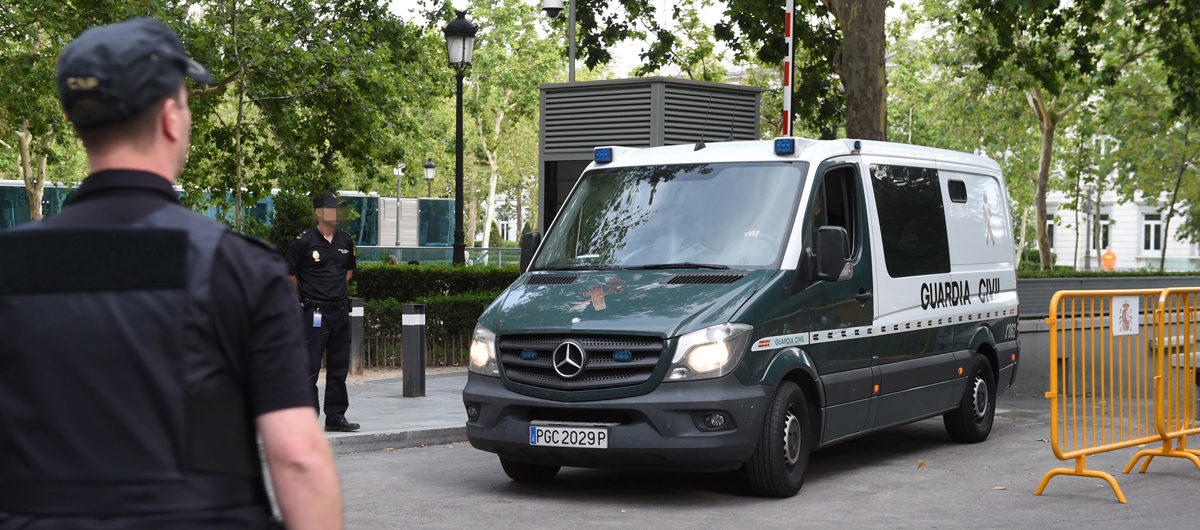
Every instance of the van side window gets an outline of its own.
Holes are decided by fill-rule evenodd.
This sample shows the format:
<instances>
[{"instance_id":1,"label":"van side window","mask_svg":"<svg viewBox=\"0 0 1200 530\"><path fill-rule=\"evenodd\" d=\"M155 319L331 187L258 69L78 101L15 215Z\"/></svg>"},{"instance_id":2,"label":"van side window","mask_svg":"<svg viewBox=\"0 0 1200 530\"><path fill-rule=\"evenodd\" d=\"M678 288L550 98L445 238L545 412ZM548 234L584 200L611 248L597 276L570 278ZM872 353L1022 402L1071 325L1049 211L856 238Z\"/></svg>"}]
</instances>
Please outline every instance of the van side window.
<instances>
[{"instance_id":1,"label":"van side window","mask_svg":"<svg viewBox=\"0 0 1200 530\"><path fill-rule=\"evenodd\" d=\"M861 244L861 235L857 229L859 217L856 173L852 166L844 166L827 171L823 174L816 190L808 227L809 241L821 226L840 226L846 230L851 240L852 255L857 258Z\"/></svg>"},{"instance_id":2,"label":"van side window","mask_svg":"<svg viewBox=\"0 0 1200 530\"><path fill-rule=\"evenodd\" d=\"M949 273L951 269L946 221L938 174L936 169L872 164L870 168L886 265L889 275L894 278Z\"/></svg>"},{"instance_id":3,"label":"van side window","mask_svg":"<svg viewBox=\"0 0 1200 530\"><path fill-rule=\"evenodd\" d=\"M947 184L949 196L952 202L957 203L965 203L968 201L967 190L964 180L949 180Z\"/></svg>"}]
</instances>

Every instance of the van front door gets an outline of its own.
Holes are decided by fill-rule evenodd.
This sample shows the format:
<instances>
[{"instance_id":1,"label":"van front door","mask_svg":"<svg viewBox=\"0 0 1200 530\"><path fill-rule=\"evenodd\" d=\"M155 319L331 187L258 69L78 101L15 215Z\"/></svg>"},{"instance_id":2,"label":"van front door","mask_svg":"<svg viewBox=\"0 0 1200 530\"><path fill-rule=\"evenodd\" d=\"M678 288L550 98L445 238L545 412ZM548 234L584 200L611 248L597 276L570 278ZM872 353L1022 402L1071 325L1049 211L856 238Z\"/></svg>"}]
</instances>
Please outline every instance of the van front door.
<instances>
[{"instance_id":1,"label":"van front door","mask_svg":"<svg viewBox=\"0 0 1200 530\"><path fill-rule=\"evenodd\" d=\"M802 299L802 330L809 333L809 345L806 350L817 367L824 387L826 410L823 443L854 434L869 428L868 420L876 379L871 352L870 335L874 312L872 257L862 175L858 157L842 157L825 161L818 168L803 228L805 249L799 269L798 293L792 297ZM835 282L813 280L813 247L816 233L821 226L840 226L849 234L852 260L851 274Z\"/></svg>"}]
</instances>

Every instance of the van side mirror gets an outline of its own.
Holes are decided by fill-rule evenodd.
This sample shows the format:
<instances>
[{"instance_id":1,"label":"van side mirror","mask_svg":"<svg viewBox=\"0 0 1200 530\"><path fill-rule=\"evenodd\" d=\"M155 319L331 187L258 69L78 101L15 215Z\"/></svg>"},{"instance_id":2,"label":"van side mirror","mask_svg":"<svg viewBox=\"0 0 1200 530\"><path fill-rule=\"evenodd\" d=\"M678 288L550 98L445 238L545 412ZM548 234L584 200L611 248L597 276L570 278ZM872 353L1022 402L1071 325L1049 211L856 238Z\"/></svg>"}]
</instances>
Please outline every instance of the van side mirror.
<instances>
[{"instance_id":1,"label":"van side mirror","mask_svg":"<svg viewBox=\"0 0 1200 530\"><path fill-rule=\"evenodd\" d=\"M523 273L527 271L532 261L535 252L540 245L542 238L540 232L531 232L523 235L520 246L521 250L520 261L520 271Z\"/></svg>"},{"instance_id":2,"label":"van side mirror","mask_svg":"<svg viewBox=\"0 0 1200 530\"><path fill-rule=\"evenodd\" d=\"M815 278L819 280L834 282L849 277L844 274L852 260L849 253L850 247L849 235L842 226L824 226L819 228L816 235Z\"/></svg>"}]
</instances>

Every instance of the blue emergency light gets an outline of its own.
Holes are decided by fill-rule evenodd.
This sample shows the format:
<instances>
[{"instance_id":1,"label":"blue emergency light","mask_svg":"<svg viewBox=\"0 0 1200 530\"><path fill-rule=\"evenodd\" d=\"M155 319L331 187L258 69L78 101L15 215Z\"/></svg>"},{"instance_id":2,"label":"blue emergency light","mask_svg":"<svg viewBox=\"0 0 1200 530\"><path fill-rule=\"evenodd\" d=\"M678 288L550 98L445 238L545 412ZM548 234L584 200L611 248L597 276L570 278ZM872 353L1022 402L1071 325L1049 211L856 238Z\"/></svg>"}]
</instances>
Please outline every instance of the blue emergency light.
<instances>
[{"instance_id":1,"label":"blue emergency light","mask_svg":"<svg viewBox=\"0 0 1200 530\"><path fill-rule=\"evenodd\" d=\"M613 357L614 361L621 362L628 362L632 361L632 353L628 351L618 351L613 353Z\"/></svg>"},{"instance_id":2,"label":"blue emergency light","mask_svg":"<svg viewBox=\"0 0 1200 530\"><path fill-rule=\"evenodd\" d=\"M777 138L774 142L774 150L776 155L791 155L795 153L795 140L792 138Z\"/></svg>"},{"instance_id":3,"label":"blue emergency light","mask_svg":"<svg viewBox=\"0 0 1200 530\"><path fill-rule=\"evenodd\" d=\"M596 148L594 151L594 161L601 164L613 162L613 148L605 147L603 148Z\"/></svg>"},{"instance_id":4,"label":"blue emergency light","mask_svg":"<svg viewBox=\"0 0 1200 530\"><path fill-rule=\"evenodd\" d=\"M534 350L527 349L522 351L521 356L522 360L536 360L538 357L538 353Z\"/></svg>"}]
</instances>

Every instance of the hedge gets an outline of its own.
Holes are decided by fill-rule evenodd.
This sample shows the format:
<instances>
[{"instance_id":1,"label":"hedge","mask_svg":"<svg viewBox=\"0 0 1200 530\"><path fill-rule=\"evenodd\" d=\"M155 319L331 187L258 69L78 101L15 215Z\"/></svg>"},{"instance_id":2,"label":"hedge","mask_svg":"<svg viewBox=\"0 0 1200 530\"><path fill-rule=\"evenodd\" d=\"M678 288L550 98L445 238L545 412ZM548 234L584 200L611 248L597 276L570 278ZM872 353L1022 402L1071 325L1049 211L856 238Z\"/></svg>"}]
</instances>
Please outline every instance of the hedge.
<instances>
[{"instance_id":1,"label":"hedge","mask_svg":"<svg viewBox=\"0 0 1200 530\"><path fill-rule=\"evenodd\" d=\"M496 293L506 288L521 275L518 266L504 267L475 267L444 265L391 265L380 263L362 263L356 268L351 286L353 296L371 300L392 299L403 302L412 302L422 298L467 293Z\"/></svg>"},{"instance_id":2,"label":"hedge","mask_svg":"<svg viewBox=\"0 0 1200 530\"><path fill-rule=\"evenodd\" d=\"M1168 272L1146 269L1111 271L1080 271L1068 268L1057 268L1053 270L1018 270L1018 277L1025 279L1048 278L1108 278L1131 277L1157 277L1180 276L1200 276L1200 271Z\"/></svg>"},{"instance_id":3,"label":"hedge","mask_svg":"<svg viewBox=\"0 0 1200 530\"><path fill-rule=\"evenodd\" d=\"M425 304L427 336L467 335L471 334L480 315L502 291L482 292L431 296L418 299L413 302ZM365 334L369 336L395 336L401 334L402 326L403 303L393 299L365 301Z\"/></svg>"}]
</instances>

